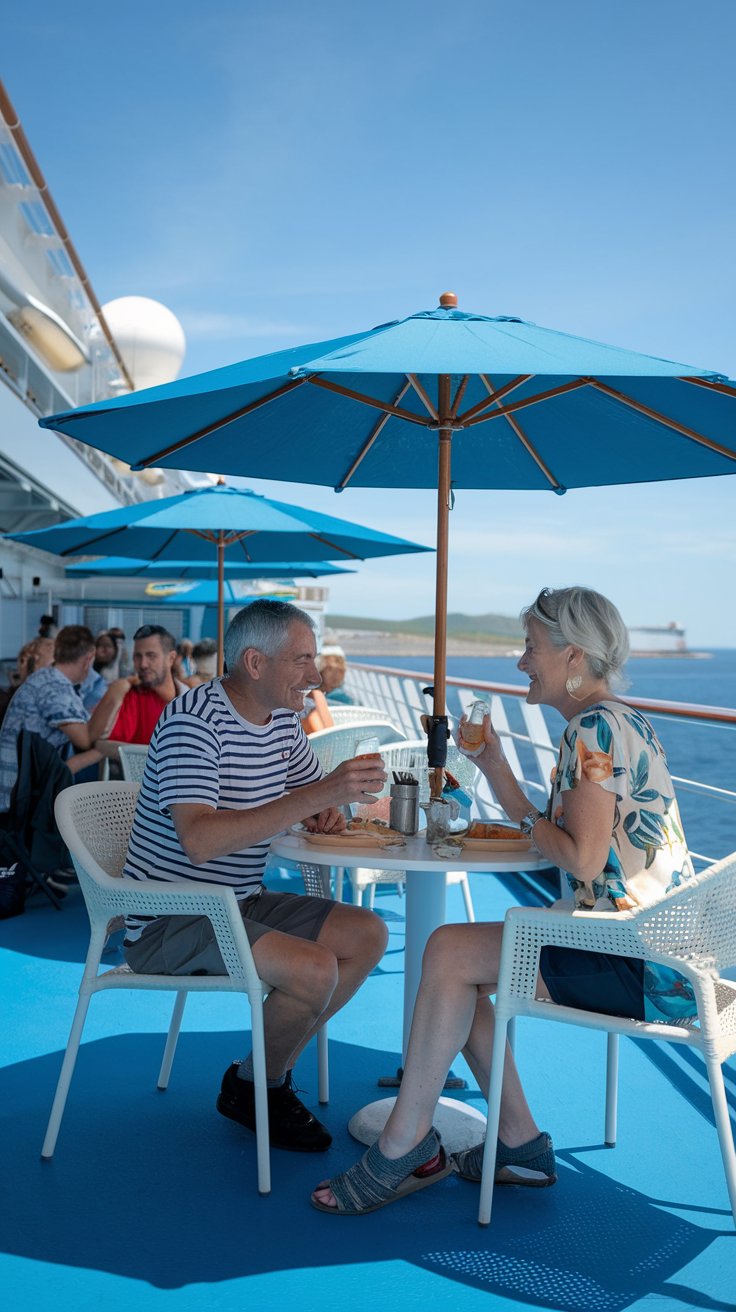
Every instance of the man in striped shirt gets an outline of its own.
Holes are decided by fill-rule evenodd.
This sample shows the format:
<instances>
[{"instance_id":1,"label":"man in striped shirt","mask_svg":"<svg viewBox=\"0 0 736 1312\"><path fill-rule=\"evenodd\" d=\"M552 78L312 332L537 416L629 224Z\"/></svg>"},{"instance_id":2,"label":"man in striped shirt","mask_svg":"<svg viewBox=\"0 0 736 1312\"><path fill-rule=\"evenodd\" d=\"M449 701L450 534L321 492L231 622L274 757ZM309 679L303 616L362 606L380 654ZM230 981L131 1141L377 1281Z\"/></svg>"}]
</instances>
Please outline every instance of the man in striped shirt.
<instances>
[{"instance_id":1,"label":"man in striped shirt","mask_svg":"<svg viewBox=\"0 0 736 1312\"><path fill-rule=\"evenodd\" d=\"M142 880L220 883L234 889L260 977L272 987L264 1007L271 1146L301 1151L324 1151L332 1141L328 1131L299 1100L291 1087L294 1062L316 1031L351 997L382 956L387 937L384 923L370 911L324 899L266 891L262 880L271 837L298 821L316 832L338 832L346 826L341 806L370 799L386 782L382 765L369 758L346 761L325 777L299 722L306 691L320 683L313 624L307 614L286 602L259 600L240 611L226 631L224 653L228 674L189 690L165 708L153 734L131 835L124 874ZM129 918L125 943L127 961L136 972L169 974L226 973L211 924L205 917ZM216 1106L221 1113L255 1130L255 1113L252 1058L227 1069Z\"/></svg>"}]
</instances>

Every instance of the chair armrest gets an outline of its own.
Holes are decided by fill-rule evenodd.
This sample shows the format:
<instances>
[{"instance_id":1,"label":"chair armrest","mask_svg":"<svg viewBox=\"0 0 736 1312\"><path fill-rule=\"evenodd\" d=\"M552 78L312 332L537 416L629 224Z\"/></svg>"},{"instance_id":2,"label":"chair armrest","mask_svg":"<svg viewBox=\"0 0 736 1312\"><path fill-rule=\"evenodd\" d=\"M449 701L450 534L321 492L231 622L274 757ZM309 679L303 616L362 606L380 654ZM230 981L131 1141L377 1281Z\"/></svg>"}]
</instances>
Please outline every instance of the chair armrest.
<instances>
[{"instance_id":1,"label":"chair armrest","mask_svg":"<svg viewBox=\"0 0 736 1312\"><path fill-rule=\"evenodd\" d=\"M180 915L203 916L210 920L228 974L232 979L244 981L248 988L256 991L264 986L258 974L235 895L231 888L205 883L198 884L171 882L156 884L152 881L140 881L124 877L113 877L99 872L93 879L83 871L85 894L90 908L108 917L112 914L149 916Z\"/></svg>"},{"instance_id":2,"label":"chair armrest","mask_svg":"<svg viewBox=\"0 0 736 1312\"><path fill-rule=\"evenodd\" d=\"M498 984L498 996L505 993L516 998L523 997L534 998L536 992L540 951L543 946L557 946L646 959L647 951L635 932L635 913L625 912L600 913L520 907L507 910L504 925Z\"/></svg>"}]
</instances>

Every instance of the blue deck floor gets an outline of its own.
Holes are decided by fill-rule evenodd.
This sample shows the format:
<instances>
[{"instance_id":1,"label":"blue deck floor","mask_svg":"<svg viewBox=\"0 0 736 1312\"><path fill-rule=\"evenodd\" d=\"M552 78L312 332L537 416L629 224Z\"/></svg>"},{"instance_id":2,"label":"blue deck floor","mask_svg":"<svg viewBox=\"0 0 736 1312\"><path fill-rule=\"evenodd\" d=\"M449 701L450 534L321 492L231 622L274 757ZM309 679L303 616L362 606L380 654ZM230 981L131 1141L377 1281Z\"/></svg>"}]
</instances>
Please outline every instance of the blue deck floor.
<instances>
[{"instance_id":1,"label":"blue deck floor","mask_svg":"<svg viewBox=\"0 0 736 1312\"><path fill-rule=\"evenodd\" d=\"M51 1305L58 1312L195 1312L243 1307L345 1310L445 1307L460 1312L488 1309L733 1309L736 1304L736 1243L700 1057L667 1045L622 1044L619 1147L601 1148L604 1036L528 1020L519 1025L519 1060L534 1110L558 1149L560 1179L553 1190L500 1190L490 1230L476 1226L477 1189L453 1177L393 1207L359 1219L324 1218L308 1205L308 1192L318 1180L353 1160L359 1150L345 1128L351 1112L374 1096L377 1076L395 1071L399 1046L403 949L403 903L393 889L379 889L375 905L392 930L387 955L359 995L331 1025L331 1104L324 1117L336 1136L331 1152L321 1157L273 1152L273 1194L257 1196L253 1136L217 1115L213 1106L222 1070L246 1049L237 997L191 997L169 1091L157 1094L155 1081L171 1004L168 996L112 993L94 999L55 1159L42 1164L39 1152L86 948L86 918L78 890L71 892L60 914L34 898L23 916L0 925L0 984L4 1035L0 1098L3 1135L0 1288L9 1310ZM476 874L472 889L479 917L496 919L527 890ZM315 1055L309 1052L297 1073L307 1101L316 1099ZM463 919L460 891L448 893L449 916ZM727 1085L736 1109L736 1076L731 1066ZM482 1106L473 1085L461 1097Z\"/></svg>"}]
</instances>

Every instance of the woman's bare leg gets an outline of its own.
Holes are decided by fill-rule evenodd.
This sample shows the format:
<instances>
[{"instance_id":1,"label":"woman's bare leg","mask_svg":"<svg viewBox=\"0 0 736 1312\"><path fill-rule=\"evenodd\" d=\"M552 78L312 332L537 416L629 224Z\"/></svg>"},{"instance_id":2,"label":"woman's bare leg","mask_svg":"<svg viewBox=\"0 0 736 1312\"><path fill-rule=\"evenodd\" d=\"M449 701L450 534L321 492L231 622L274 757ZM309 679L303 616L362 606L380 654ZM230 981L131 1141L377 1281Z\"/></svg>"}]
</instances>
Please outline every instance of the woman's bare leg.
<instances>
[{"instance_id":1,"label":"woman's bare leg","mask_svg":"<svg viewBox=\"0 0 736 1312\"><path fill-rule=\"evenodd\" d=\"M422 978L416 1002L407 1057L398 1097L378 1142L382 1153L391 1160L410 1151L428 1133L448 1069L459 1051L464 1051L485 1095L487 1095L494 1011L486 995L496 987L503 925L497 924L444 925L431 936L424 954ZM512 1147L529 1140L539 1133L527 1105L512 1056L507 1047L501 1113L502 1138ZM334 1200L328 1187L315 1192L320 1201L332 1206Z\"/></svg>"}]
</instances>

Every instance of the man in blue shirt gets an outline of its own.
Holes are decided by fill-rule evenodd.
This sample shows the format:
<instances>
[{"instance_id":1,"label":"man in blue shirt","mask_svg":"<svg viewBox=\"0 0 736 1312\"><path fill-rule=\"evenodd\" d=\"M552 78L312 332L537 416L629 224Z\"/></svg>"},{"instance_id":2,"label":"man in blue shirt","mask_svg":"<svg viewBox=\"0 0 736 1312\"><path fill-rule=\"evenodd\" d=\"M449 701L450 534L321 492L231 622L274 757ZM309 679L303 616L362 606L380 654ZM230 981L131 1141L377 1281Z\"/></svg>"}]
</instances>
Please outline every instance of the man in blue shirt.
<instances>
[{"instance_id":1,"label":"man in blue shirt","mask_svg":"<svg viewBox=\"0 0 736 1312\"><path fill-rule=\"evenodd\" d=\"M36 671L27 678L13 696L0 729L0 812L9 810L11 793L17 777L17 738L22 729L38 734L56 748L74 774L101 759L101 754L93 749L96 738L105 736L112 726L120 701L120 689L113 683L91 715L85 707L79 691L89 672L94 656L94 637L86 626L67 626L59 631L55 641L53 665Z\"/></svg>"}]
</instances>

